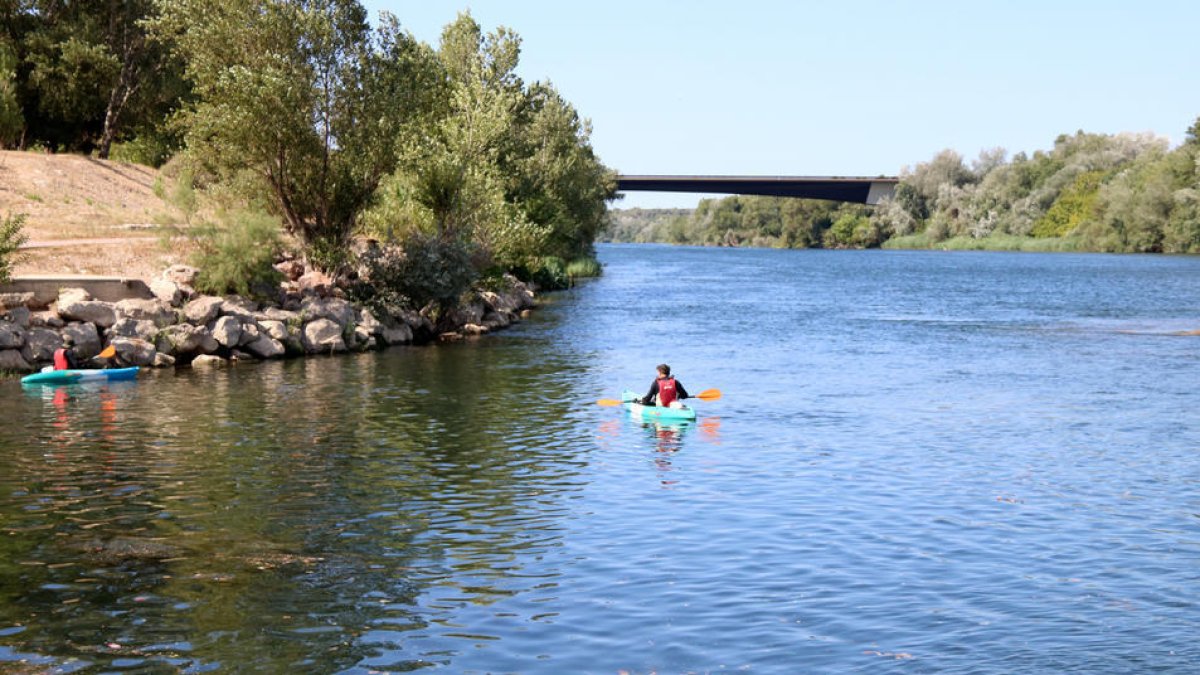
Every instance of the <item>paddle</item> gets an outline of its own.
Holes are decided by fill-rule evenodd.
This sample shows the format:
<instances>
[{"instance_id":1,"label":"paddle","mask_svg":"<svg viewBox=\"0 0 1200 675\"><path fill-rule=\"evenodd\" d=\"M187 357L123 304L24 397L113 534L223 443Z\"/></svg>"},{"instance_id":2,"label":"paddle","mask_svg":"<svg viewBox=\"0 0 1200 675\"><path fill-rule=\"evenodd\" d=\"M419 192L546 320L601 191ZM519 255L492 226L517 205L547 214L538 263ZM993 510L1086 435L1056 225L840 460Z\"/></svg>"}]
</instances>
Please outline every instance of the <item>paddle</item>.
<instances>
[{"instance_id":1,"label":"paddle","mask_svg":"<svg viewBox=\"0 0 1200 675\"><path fill-rule=\"evenodd\" d=\"M114 345L110 345L103 350L94 358L113 358L116 354L116 350Z\"/></svg>"},{"instance_id":2,"label":"paddle","mask_svg":"<svg viewBox=\"0 0 1200 675\"><path fill-rule=\"evenodd\" d=\"M720 390L715 388L703 391L690 398L696 398L707 401L719 400L723 394ZM609 407L618 406L628 401L623 401L615 399L598 399L597 404L602 406Z\"/></svg>"}]
</instances>

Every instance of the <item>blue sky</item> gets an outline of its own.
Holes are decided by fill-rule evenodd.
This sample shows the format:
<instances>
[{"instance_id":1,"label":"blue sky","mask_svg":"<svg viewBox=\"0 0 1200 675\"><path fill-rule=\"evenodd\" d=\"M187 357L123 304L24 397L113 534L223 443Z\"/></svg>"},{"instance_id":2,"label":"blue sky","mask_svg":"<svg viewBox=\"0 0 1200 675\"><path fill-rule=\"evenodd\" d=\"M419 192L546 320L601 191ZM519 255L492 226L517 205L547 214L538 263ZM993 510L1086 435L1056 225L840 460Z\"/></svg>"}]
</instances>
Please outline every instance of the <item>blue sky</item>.
<instances>
[{"instance_id":1,"label":"blue sky","mask_svg":"<svg viewBox=\"0 0 1200 675\"><path fill-rule=\"evenodd\" d=\"M1130 1L828 2L609 0L593 3L504 0L365 0L374 20L381 9L392 12L418 38L436 46L443 26L466 8L487 31L504 24L523 38L520 74L526 81L550 80L593 126L592 143L604 163L626 174L892 175L949 147L972 160L984 149L1003 147L1011 153L1050 148L1056 135L1081 130L1100 133L1151 132L1178 143L1200 112L1200 2L1151 0ZM629 192L617 207L691 207L699 196Z\"/></svg>"}]
</instances>

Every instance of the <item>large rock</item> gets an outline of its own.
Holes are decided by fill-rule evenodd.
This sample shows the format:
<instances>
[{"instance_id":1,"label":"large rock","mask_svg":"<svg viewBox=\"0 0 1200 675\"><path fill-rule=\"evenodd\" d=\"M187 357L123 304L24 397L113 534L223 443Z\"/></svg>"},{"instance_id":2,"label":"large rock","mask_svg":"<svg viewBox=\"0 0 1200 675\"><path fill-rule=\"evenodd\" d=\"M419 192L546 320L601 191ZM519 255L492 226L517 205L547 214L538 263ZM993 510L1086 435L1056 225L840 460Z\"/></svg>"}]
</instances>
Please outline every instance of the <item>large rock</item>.
<instances>
[{"instance_id":1,"label":"large rock","mask_svg":"<svg viewBox=\"0 0 1200 675\"><path fill-rule=\"evenodd\" d=\"M232 316L222 316L215 321L211 327L211 332L214 339L221 345L225 347L230 348L238 346L242 337L242 324L238 319Z\"/></svg>"},{"instance_id":2,"label":"large rock","mask_svg":"<svg viewBox=\"0 0 1200 675\"><path fill-rule=\"evenodd\" d=\"M56 331L45 328L36 327L30 328L26 336L28 355L36 362L51 361L54 353L62 344L62 336Z\"/></svg>"},{"instance_id":3,"label":"large rock","mask_svg":"<svg viewBox=\"0 0 1200 675\"><path fill-rule=\"evenodd\" d=\"M0 293L0 313L6 309L10 310L15 308L22 307L29 309L41 309L36 300L36 294L32 292L14 292L10 293Z\"/></svg>"},{"instance_id":4,"label":"large rock","mask_svg":"<svg viewBox=\"0 0 1200 675\"><path fill-rule=\"evenodd\" d=\"M30 320L30 327L36 327L61 328L67 324L55 311L39 311L31 313Z\"/></svg>"},{"instance_id":5,"label":"large rock","mask_svg":"<svg viewBox=\"0 0 1200 675\"><path fill-rule=\"evenodd\" d=\"M320 318L305 325L303 332L303 343L305 351L310 354L323 353L346 352L347 348L342 333L343 327L337 323L327 318Z\"/></svg>"},{"instance_id":6,"label":"large rock","mask_svg":"<svg viewBox=\"0 0 1200 675\"><path fill-rule=\"evenodd\" d=\"M413 342L413 331L407 324L399 322L393 322L390 324L384 324L382 328L374 336L385 345L407 344Z\"/></svg>"},{"instance_id":7,"label":"large rock","mask_svg":"<svg viewBox=\"0 0 1200 675\"><path fill-rule=\"evenodd\" d=\"M206 325L214 320L218 315L224 302L223 298L212 296L202 296L192 300L185 305L183 310L185 316L190 323L197 325Z\"/></svg>"},{"instance_id":8,"label":"large rock","mask_svg":"<svg viewBox=\"0 0 1200 675\"><path fill-rule=\"evenodd\" d=\"M24 307L16 307L9 310L0 317L0 320L8 321L23 328L29 328L32 316L32 314L28 308Z\"/></svg>"},{"instance_id":9,"label":"large rock","mask_svg":"<svg viewBox=\"0 0 1200 675\"><path fill-rule=\"evenodd\" d=\"M18 349L2 349L0 352L0 371L17 372L32 372L35 368L22 355Z\"/></svg>"},{"instance_id":10,"label":"large rock","mask_svg":"<svg viewBox=\"0 0 1200 675\"><path fill-rule=\"evenodd\" d=\"M259 339L262 334L262 330L257 322L251 321L241 324L241 337L239 341L239 346L244 346Z\"/></svg>"},{"instance_id":11,"label":"large rock","mask_svg":"<svg viewBox=\"0 0 1200 675\"><path fill-rule=\"evenodd\" d=\"M314 295L323 297L327 296L332 292L333 286L333 281L329 276L316 270L311 270L299 277L296 281L302 294L307 295Z\"/></svg>"},{"instance_id":12,"label":"large rock","mask_svg":"<svg viewBox=\"0 0 1200 675\"><path fill-rule=\"evenodd\" d=\"M174 366L176 361L173 356L160 352L156 352L152 366L157 368Z\"/></svg>"},{"instance_id":13,"label":"large rock","mask_svg":"<svg viewBox=\"0 0 1200 675\"><path fill-rule=\"evenodd\" d=\"M167 303L158 299L123 299L114 304L119 318L129 318L138 321L151 321L160 327L175 324L177 318L174 309Z\"/></svg>"},{"instance_id":14,"label":"large rock","mask_svg":"<svg viewBox=\"0 0 1200 675\"><path fill-rule=\"evenodd\" d=\"M335 322L340 326L344 327L355 321L358 313L350 303L340 298L310 298L305 299L302 303L301 310L306 319L311 320L323 318Z\"/></svg>"},{"instance_id":15,"label":"large rock","mask_svg":"<svg viewBox=\"0 0 1200 675\"><path fill-rule=\"evenodd\" d=\"M156 353L155 346L148 341L136 338L118 337L112 340L110 344L114 347L120 359L129 365L142 367L154 365Z\"/></svg>"},{"instance_id":16,"label":"large rock","mask_svg":"<svg viewBox=\"0 0 1200 675\"><path fill-rule=\"evenodd\" d=\"M152 321L146 320L136 320L128 318L124 318L118 320L113 326L108 329L107 333L111 338L116 336L141 339L152 342L160 329L159 325Z\"/></svg>"},{"instance_id":17,"label":"large rock","mask_svg":"<svg viewBox=\"0 0 1200 675\"><path fill-rule=\"evenodd\" d=\"M184 292L178 283L164 279L154 279L149 284L149 288L156 298L173 306L177 306L181 303L184 296Z\"/></svg>"},{"instance_id":18,"label":"large rock","mask_svg":"<svg viewBox=\"0 0 1200 675\"><path fill-rule=\"evenodd\" d=\"M286 325L283 321L273 320L264 320L259 320L260 331L271 338L282 342L288 338L289 332Z\"/></svg>"},{"instance_id":19,"label":"large rock","mask_svg":"<svg viewBox=\"0 0 1200 675\"><path fill-rule=\"evenodd\" d=\"M164 329L159 333L156 345L158 351L174 355L197 354L210 354L216 351L220 346L206 327L187 324L178 324Z\"/></svg>"},{"instance_id":20,"label":"large rock","mask_svg":"<svg viewBox=\"0 0 1200 675\"><path fill-rule=\"evenodd\" d=\"M8 321L0 321L0 349L18 349L24 346L26 342L26 329L15 323Z\"/></svg>"},{"instance_id":21,"label":"large rock","mask_svg":"<svg viewBox=\"0 0 1200 675\"><path fill-rule=\"evenodd\" d=\"M59 295L56 304L60 305L86 301L90 301L94 299L86 289L75 287L63 288L59 289Z\"/></svg>"},{"instance_id":22,"label":"large rock","mask_svg":"<svg viewBox=\"0 0 1200 675\"><path fill-rule=\"evenodd\" d=\"M101 351L102 342L96 325L88 322L77 322L66 325L61 331L64 337L70 336L74 343L74 353L80 359L88 359L97 355Z\"/></svg>"},{"instance_id":23,"label":"large rock","mask_svg":"<svg viewBox=\"0 0 1200 675\"><path fill-rule=\"evenodd\" d=\"M79 294L69 294L65 292L60 295L57 305L58 314L67 321L86 322L92 323L102 328L107 328L113 325L118 318L114 305L101 301L77 299Z\"/></svg>"},{"instance_id":24,"label":"large rock","mask_svg":"<svg viewBox=\"0 0 1200 675\"><path fill-rule=\"evenodd\" d=\"M254 321L258 310L258 305L253 301L236 296L230 296L225 298L221 306L220 313L223 316L231 316L243 321Z\"/></svg>"},{"instance_id":25,"label":"large rock","mask_svg":"<svg viewBox=\"0 0 1200 675\"><path fill-rule=\"evenodd\" d=\"M283 344L279 341L263 333L256 340L245 345L244 348L253 355L263 359L276 358L284 355L286 350Z\"/></svg>"},{"instance_id":26,"label":"large rock","mask_svg":"<svg viewBox=\"0 0 1200 675\"><path fill-rule=\"evenodd\" d=\"M301 320L300 312L281 309L274 307L268 307L255 314L254 318L261 324L266 320L275 321L286 323L299 323Z\"/></svg>"},{"instance_id":27,"label":"large rock","mask_svg":"<svg viewBox=\"0 0 1200 675\"><path fill-rule=\"evenodd\" d=\"M195 283L198 272L196 268L181 264L177 264L165 269L162 275L163 279L180 285L191 286Z\"/></svg>"},{"instance_id":28,"label":"large rock","mask_svg":"<svg viewBox=\"0 0 1200 675\"><path fill-rule=\"evenodd\" d=\"M191 366L194 368L211 367L217 367L227 365L227 361L219 356L211 355L200 355L191 361Z\"/></svg>"}]
</instances>

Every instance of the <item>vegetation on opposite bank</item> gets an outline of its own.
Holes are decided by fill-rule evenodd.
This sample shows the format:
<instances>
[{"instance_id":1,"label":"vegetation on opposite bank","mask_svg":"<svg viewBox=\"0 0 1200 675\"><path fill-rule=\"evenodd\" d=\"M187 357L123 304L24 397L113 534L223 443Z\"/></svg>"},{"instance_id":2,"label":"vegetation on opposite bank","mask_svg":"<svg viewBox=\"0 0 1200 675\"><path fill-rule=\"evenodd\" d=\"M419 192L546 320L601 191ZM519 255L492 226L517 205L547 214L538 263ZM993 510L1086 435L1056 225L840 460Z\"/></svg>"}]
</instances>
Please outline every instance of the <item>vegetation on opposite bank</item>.
<instances>
[{"instance_id":1,"label":"vegetation on opposite bank","mask_svg":"<svg viewBox=\"0 0 1200 675\"><path fill-rule=\"evenodd\" d=\"M799 248L902 248L1191 253L1200 252L1200 118L1180 146L1171 151L1166 140L1149 135L1079 133L1057 137L1052 150L1009 158L1001 148L986 152L969 165L950 149L902 173L895 197L875 207L811 200L746 196L701 201L695 211L632 210L615 213L606 241Z\"/></svg>"},{"instance_id":2,"label":"vegetation on opposite bank","mask_svg":"<svg viewBox=\"0 0 1200 675\"><path fill-rule=\"evenodd\" d=\"M517 33L503 27L487 34L467 12L446 27L436 48L418 41L385 12L374 29L358 0L129 0L117 3L65 3L54 0L17 0L0 5L0 147L88 153L163 167L176 183L169 198L191 215L206 291L243 291L274 274L270 266L283 246L296 246L311 265L342 278L368 273L375 284L397 283L377 293L414 307L449 304L473 284L486 284L508 271L550 287L566 285L571 274L597 273L592 246L615 191L615 175L593 154L589 125L549 82L524 83L516 74L521 42ZM387 254L359 260L350 243L360 235L380 240Z\"/></svg>"}]
</instances>

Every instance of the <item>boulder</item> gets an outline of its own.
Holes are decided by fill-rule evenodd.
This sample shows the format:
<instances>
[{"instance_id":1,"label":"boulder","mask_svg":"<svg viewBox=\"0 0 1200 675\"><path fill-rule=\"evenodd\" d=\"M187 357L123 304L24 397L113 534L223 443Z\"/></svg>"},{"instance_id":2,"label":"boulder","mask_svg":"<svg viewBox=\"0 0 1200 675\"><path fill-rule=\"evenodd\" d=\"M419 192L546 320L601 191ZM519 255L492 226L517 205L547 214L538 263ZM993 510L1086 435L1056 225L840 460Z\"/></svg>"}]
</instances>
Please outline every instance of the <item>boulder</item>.
<instances>
[{"instance_id":1,"label":"boulder","mask_svg":"<svg viewBox=\"0 0 1200 675\"><path fill-rule=\"evenodd\" d=\"M383 344L388 345L406 344L413 342L413 331L407 324L399 323L394 326L385 326L376 336Z\"/></svg>"},{"instance_id":2,"label":"boulder","mask_svg":"<svg viewBox=\"0 0 1200 675\"><path fill-rule=\"evenodd\" d=\"M0 349L0 371L15 372L32 372L35 368L22 355L18 349Z\"/></svg>"},{"instance_id":3,"label":"boulder","mask_svg":"<svg viewBox=\"0 0 1200 675\"><path fill-rule=\"evenodd\" d=\"M54 353L62 344L62 336L56 331L39 327L29 328L26 337L26 342L29 356L36 362L51 361Z\"/></svg>"},{"instance_id":4,"label":"boulder","mask_svg":"<svg viewBox=\"0 0 1200 675\"><path fill-rule=\"evenodd\" d=\"M301 321L301 317L300 312L281 309L274 307L268 307L255 314L254 318L261 324L266 320L288 323L290 322L297 323Z\"/></svg>"},{"instance_id":5,"label":"boulder","mask_svg":"<svg viewBox=\"0 0 1200 675\"><path fill-rule=\"evenodd\" d=\"M342 333L343 327L337 323L327 318L320 318L305 325L303 331L303 343L305 351L310 354L323 353L346 352L347 348Z\"/></svg>"},{"instance_id":6,"label":"boulder","mask_svg":"<svg viewBox=\"0 0 1200 675\"><path fill-rule=\"evenodd\" d=\"M223 298L212 296L202 296L192 300L185 305L183 310L185 316L190 323L197 325L206 325L214 320L218 315L224 302Z\"/></svg>"},{"instance_id":7,"label":"boulder","mask_svg":"<svg viewBox=\"0 0 1200 675\"><path fill-rule=\"evenodd\" d=\"M516 299L513 295L506 294L504 295L489 291L484 291L479 294L480 299L494 312L514 313L520 309L517 304Z\"/></svg>"},{"instance_id":8,"label":"boulder","mask_svg":"<svg viewBox=\"0 0 1200 675\"><path fill-rule=\"evenodd\" d=\"M149 288L151 292L158 299L172 306L178 306L182 301L184 294L179 284L175 282L164 279L154 279L149 284Z\"/></svg>"},{"instance_id":9,"label":"boulder","mask_svg":"<svg viewBox=\"0 0 1200 675\"><path fill-rule=\"evenodd\" d=\"M288 338L289 332L286 325L283 321L273 320L259 320L260 331L271 338L282 342Z\"/></svg>"},{"instance_id":10,"label":"boulder","mask_svg":"<svg viewBox=\"0 0 1200 675\"><path fill-rule=\"evenodd\" d=\"M118 337L112 340L110 344L114 347L119 358L130 365L142 367L153 365L157 353L153 344L148 341L136 338Z\"/></svg>"},{"instance_id":11,"label":"boulder","mask_svg":"<svg viewBox=\"0 0 1200 675\"><path fill-rule=\"evenodd\" d=\"M296 281L302 294L323 297L327 296L331 293L333 286L332 279L327 275L316 270L312 270L299 277Z\"/></svg>"},{"instance_id":12,"label":"boulder","mask_svg":"<svg viewBox=\"0 0 1200 675\"><path fill-rule=\"evenodd\" d=\"M32 292L13 292L9 293L0 293L0 311L9 310L21 307L28 309L43 309L36 300L36 294Z\"/></svg>"},{"instance_id":13,"label":"boulder","mask_svg":"<svg viewBox=\"0 0 1200 675\"><path fill-rule=\"evenodd\" d=\"M160 352L156 352L152 366L156 368L174 366L175 364L175 357Z\"/></svg>"},{"instance_id":14,"label":"boulder","mask_svg":"<svg viewBox=\"0 0 1200 675\"><path fill-rule=\"evenodd\" d=\"M129 318L138 321L151 321L161 327L174 324L177 318L175 312L169 304L159 299L123 299L114 304L119 318Z\"/></svg>"},{"instance_id":15,"label":"boulder","mask_svg":"<svg viewBox=\"0 0 1200 675\"><path fill-rule=\"evenodd\" d=\"M65 321L54 311L40 311L31 313L30 320L30 326L35 327L60 328L66 325Z\"/></svg>"},{"instance_id":16,"label":"boulder","mask_svg":"<svg viewBox=\"0 0 1200 675\"><path fill-rule=\"evenodd\" d=\"M305 269L303 262L296 260L288 260L275 264L274 268L282 274L287 281L297 281L304 275Z\"/></svg>"},{"instance_id":17,"label":"boulder","mask_svg":"<svg viewBox=\"0 0 1200 675\"><path fill-rule=\"evenodd\" d=\"M164 329L159 333L156 345L158 351L175 355L199 353L200 354L210 354L219 348L219 344L206 327L187 324L178 324Z\"/></svg>"},{"instance_id":18,"label":"boulder","mask_svg":"<svg viewBox=\"0 0 1200 675\"><path fill-rule=\"evenodd\" d=\"M213 338L221 345L225 347L230 348L238 346L242 337L242 324L238 319L232 316L222 316L214 322L210 328Z\"/></svg>"},{"instance_id":19,"label":"boulder","mask_svg":"<svg viewBox=\"0 0 1200 675\"><path fill-rule=\"evenodd\" d=\"M236 296L229 296L224 299L220 309L220 315L235 317L242 321L253 321L259 306L253 301Z\"/></svg>"},{"instance_id":20,"label":"boulder","mask_svg":"<svg viewBox=\"0 0 1200 675\"><path fill-rule=\"evenodd\" d=\"M180 285L189 286L193 286L199 271L195 268L187 265L177 264L165 269L162 275L163 279Z\"/></svg>"},{"instance_id":21,"label":"boulder","mask_svg":"<svg viewBox=\"0 0 1200 675\"><path fill-rule=\"evenodd\" d=\"M259 358L265 359L276 358L284 355L286 351L284 345L279 341L263 333L259 338L245 346L246 351Z\"/></svg>"},{"instance_id":22,"label":"boulder","mask_svg":"<svg viewBox=\"0 0 1200 675\"><path fill-rule=\"evenodd\" d=\"M310 298L305 299L302 303L302 313L309 320L324 318L334 322L343 327L347 326L357 319L358 313L350 303L340 298Z\"/></svg>"},{"instance_id":23,"label":"boulder","mask_svg":"<svg viewBox=\"0 0 1200 675\"><path fill-rule=\"evenodd\" d=\"M479 324L469 323L461 327L461 332L466 335L475 336L482 335L490 331L487 327Z\"/></svg>"},{"instance_id":24,"label":"boulder","mask_svg":"<svg viewBox=\"0 0 1200 675\"><path fill-rule=\"evenodd\" d=\"M240 324L241 334L239 342L239 346L244 346L259 339L262 333L259 326L255 321Z\"/></svg>"},{"instance_id":25,"label":"boulder","mask_svg":"<svg viewBox=\"0 0 1200 675\"><path fill-rule=\"evenodd\" d=\"M60 331L64 337L70 336L74 342L74 348L76 356L81 359L87 359L97 355L101 351L102 343L99 333L95 324L88 322L78 322L69 324Z\"/></svg>"},{"instance_id":26,"label":"boulder","mask_svg":"<svg viewBox=\"0 0 1200 675\"><path fill-rule=\"evenodd\" d=\"M483 318L483 325L492 330L507 327L512 323L513 317L506 312L497 312L493 311L486 314Z\"/></svg>"},{"instance_id":27,"label":"boulder","mask_svg":"<svg viewBox=\"0 0 1200 675\"><path fill-rule=\"evenodd\" d=\"M16 307L9 310L0 317L0 320L5 320L24 328L29 328L32 315L29 309L25 307Z\"/></svg>"},{"instance_id":28,"label":"boulder","mask_svg":"<svg viewBox=\"0 0 1200 675\"><path fill-rule=\"evenodd\" d=\"M107 328L113 325L118 318L114 306L107 302L91 300L76 300L77 295L69 296L64 304L65 293L60 295L57 306L58 314L67 321L88 322L102 328Z\"/></svg>"},{"instance_id":29,"label":"boulder","mask_svg":"<svg viewBox=\"0 0 1200 675\"><path fill-rule=\"evenodd\" d=\"M351 333L354 344L349 346L355 349L369 349L369 346L375 342L372 331L361 325L356 325Z\"/></svg>"},{"instance_id":30,"label":"boulder","mask_svg":"<svg viewBox=\"0 0 1200 675\"><path fill-rule=\"evenodd\" d=\"M131 338L137 338L149 341L153 341L160 328L155 322L147 320L136 320L129 318L118 319L118 321L106 331L110 338L117 336Z\"/></svg>"},{"instance_id":31,"label":"boulder","mask_svg":"<svg viewBox=\"0 0 1200 675\"><path fill-rule=\"evenodd\" d=\"M60 305L78 302L90 301L94 299L84 288L71 287L73 288L63 288L59 289L59 295L56 304Z\"/></svg>"},{"instance_id":32,"label":"boulder","mask_svg":"<svg viewBox=\"0 0 1200 675\"><path fill-rule=\"evenodd\" d=\"M228 361L218 356L205 354L198 356L191 361L192 368L213 367L217 367L226 365Z\"/></svg>"},{"instance_id":33,"label":"boulder","mask_svg":"<svg viewBox=\"0 0 1200 675\"><path fill-rule=\"evenodd\" d=\"M0 349L18 349L24 346L26 342L26 329L15 323L8 321L0 321Z\"/></svg>"}]
</instances>

